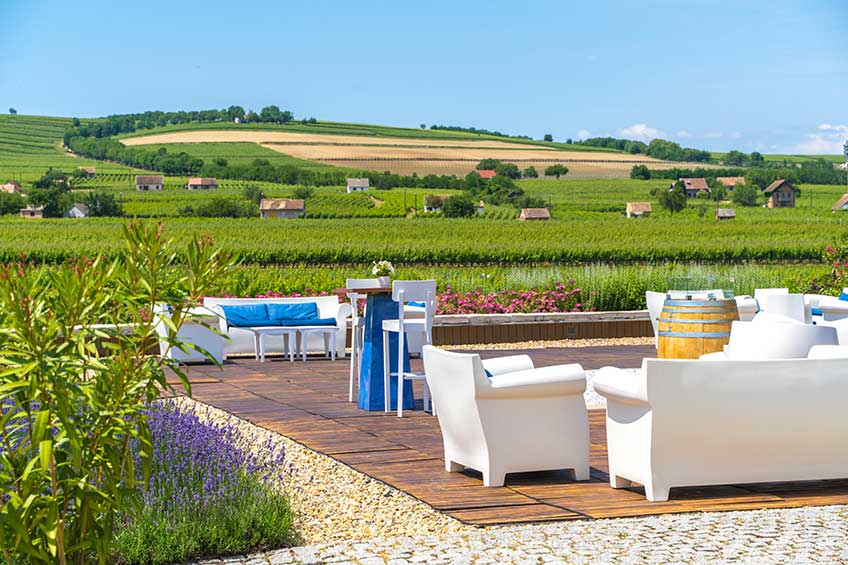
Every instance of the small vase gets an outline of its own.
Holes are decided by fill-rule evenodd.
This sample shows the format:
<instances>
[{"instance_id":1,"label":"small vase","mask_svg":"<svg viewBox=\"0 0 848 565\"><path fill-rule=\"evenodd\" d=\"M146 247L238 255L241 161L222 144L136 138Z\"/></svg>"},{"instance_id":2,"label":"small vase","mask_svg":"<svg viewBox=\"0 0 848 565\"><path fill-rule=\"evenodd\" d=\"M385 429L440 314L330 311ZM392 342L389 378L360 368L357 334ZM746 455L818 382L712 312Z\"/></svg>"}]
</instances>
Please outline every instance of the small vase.
<instances>
[{"instance_id":1,"label":"small vase","mask_svg":"<svg viewBox=\"0 0 848 565\"><path fill-rule=\"evenodd\" d=\"M377 278L379 287L382 288L388 288L390 285L390 276L380 276L378 277Z\"/></svg>"}]
</instances>

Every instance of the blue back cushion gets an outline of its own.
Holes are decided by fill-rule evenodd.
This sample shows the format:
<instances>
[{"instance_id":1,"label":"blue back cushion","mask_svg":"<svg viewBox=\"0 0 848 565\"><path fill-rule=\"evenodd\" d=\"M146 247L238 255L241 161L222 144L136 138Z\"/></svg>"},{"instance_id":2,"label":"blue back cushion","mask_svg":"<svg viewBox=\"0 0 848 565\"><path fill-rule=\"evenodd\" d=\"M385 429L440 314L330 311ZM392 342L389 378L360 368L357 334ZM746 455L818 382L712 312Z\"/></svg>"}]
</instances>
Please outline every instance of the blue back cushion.
<instances>
[{"instance_id":1,"label":"blue back cushion","mask_svg":"<svg viewBox=\"0 0 848 565\"><path fill-rule=\"evenodd\" d=\"M848 293L842 292L838 298L842 301L848 301Z\"/></svg>"},{"instance_id":2,"label":"blue back cushion","mask_svg":"<svg viewBox=\"0 0 848 565\"><path fill-rule=\"evenodd\" d=\"M252 326L277 325L269 318L265 303L261 304L229 305L221 305L221 308L226 318L228 325L237 327L242 326Z\"/></svg>"},{"instance_id":3,"label":"blue back cushion","mask_svg":"<svg viewBox=\"0 0 848 565\"><path fill-rule=\"evenodd\" d=\"M313 302L305 302L303 303L292 303L288 304L270 303L266 304L269 319L276 321L282 325L298 325L296 324L282 324L281 321L297 321L301 322L310 321L318 318L318 310L317 303Z\"/></svg>"}]
</instances>

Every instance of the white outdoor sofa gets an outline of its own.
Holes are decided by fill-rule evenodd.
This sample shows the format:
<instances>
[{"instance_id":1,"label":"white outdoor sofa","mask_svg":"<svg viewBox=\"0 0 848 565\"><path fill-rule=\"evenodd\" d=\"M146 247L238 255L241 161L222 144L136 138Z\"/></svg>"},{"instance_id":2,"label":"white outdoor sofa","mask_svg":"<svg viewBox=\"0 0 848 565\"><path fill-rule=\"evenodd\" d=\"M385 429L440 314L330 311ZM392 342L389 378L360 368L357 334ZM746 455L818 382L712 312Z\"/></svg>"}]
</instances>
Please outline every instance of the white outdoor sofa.
<instances>
[{"instance_id":1,"label":"white outdoor sofa","mask_svg":"<svg viewBox=\"0 0 848 565\"><path fill-rule=\"evenodd\" d=\"M156 330L160 338L159 344L160 354L180 363L199 363L208 362L209 358L198 349L204 350L219 364L223 363L224 357L224 339L215 331L219 326L218 314L203 306L190 309L188 316L179 330L177 338L184 343L194 345L197 349L188 346L183 349L169 347L168 338L172 333L169 327L160 319L156 325ZM169 309L161 305L154 308L154 315L160 318L170 317Z\"/></svg>"},{"instance_id":2,"label":"white outdoor sofa","mask_svg":"<svg viewBox=\"0 0 848 565\"><path fill-rule=\"evenodd\" d=\"M534 369L532 361L525 355L482 361L478 355L448 352L426 344L423 349L424 368L443 437L446 471L457 472L467 467L483 472L483 484L488 487L503 486L506 473L569 469L576 480L589 480L589 430L587 413L583 394L586 387L585 372L579 364L563 365Z\"/></svg>"},{"instance_id":3,"label":"white outdoor sofa","mask_svg":"<svg viewBox=\"0 0 848 565\"><path fill-rule=\"evenodd\" d=\"M218 315L221 332L228 337L223 346L224 357L232 355L254 354L254 334L248 329L236 327L228 327L226 320L219 306L224 305L238 305L268 303L287 304L313 302L317 304L320 318L335 318L337 331L336 338L336 356L344 357L346 340L347 320L351 315L352 310L350 304L340 302L337 295L325 296L273 298L228 298L210 297L204 298L204 305ZM308 335L306 343L307 353L323 353L325 344L322 335ZM283 353L283 339L267 339L268 353Z\"/></svg>"},{"instance_id":4,"label":"white outdoor sofa","mask_svg":"<svg viewBox=\"0 0 848 565\"><path fill-rule=\"evenodd\" d=\"M768 318L769 322L761 322L768 313L759 313L753 322L734 321L731 326L730 340L722 351L701 355L700 360L747 359L800 359L807 358L811 349L816 346L831 346L839 344L838 332L834 327L796 323L788 317L785 323L770 321L783 318L774 315Z\"/></svg>"},{"instance_id":5,"label":"white outdoor sofa","mask_svg":"<svg viewBox=\"0 0 848 565\"><path fill-rule=\"evenodd\" d=\"M824 320L829 321L835 321L848 318L848 300L841 298L848 296L848 287L842 289L841 297L826 296L819 296L815 306L817 311L820 311Z\"/></svg>"},{"instance_id":6,"label":"white outdoor sofa","mask_svg":"<svg viewBox=\"0 0 848 565\"><path fill-rule=\"evenodd\" d=\"M843 357L826 359L758 360L733 360L719 361L644 359L639 375L609 367L599 370L593 381L596 391L607 398L607 435L610 481L612 488L625 488L633 481L643 484L649 501L665 501L672 487L744 483L848 478L848 450L844 447L848 433L848 411L844 405L848 394L848 363Z\"/></svg>"}]
</instances>

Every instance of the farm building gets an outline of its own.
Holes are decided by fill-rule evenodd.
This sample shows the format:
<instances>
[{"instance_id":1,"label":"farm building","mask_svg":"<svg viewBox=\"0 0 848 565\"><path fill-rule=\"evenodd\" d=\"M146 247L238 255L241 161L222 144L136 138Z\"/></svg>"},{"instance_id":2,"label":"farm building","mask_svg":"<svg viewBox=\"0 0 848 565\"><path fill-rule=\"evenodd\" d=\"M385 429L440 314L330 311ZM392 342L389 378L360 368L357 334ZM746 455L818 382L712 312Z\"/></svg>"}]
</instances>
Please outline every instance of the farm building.
<instances>
[{"instance_id":1,"label":"farm building","mask_svg":"<svg viewBox=\"0 0 848 565\"><path fill-rule=\"evenodd\" d=\"M136 190L142 191L155 190L162 190L164 185L163 176L159 175L137 175L135 178Z\"/></svg>"},{"instance_id":2,"label":"farm building","mask_svg":"<svg viewBox=\"0 0 848 565\"><path fill-rule=\"evenodd\" d=\"M831 210L834 211L848 211L848 193L846 193L835 203Z\"/></svg>"},{"instance_id":3,"label":"farm building","mask_svg":"<svg viewBox=\"0 0 848 565\"><path fill-rule=\"evenodd\" d=\"M679 181L683 182L686 195L689 198L696 198L703 190L708 194L712 193L705 178L680 178Z\"/></svg>"},{"instance_id":4,"label":"farm building","mask_svg":"<svg viewBox=\"0 0 848 565\"><path fill-rule=\"evenodd\" d=\"M652 209L651 203L647 202L628 202L626 205L626 217L629 218L638 217L636 218L648 217L651 215Z\"/></svg>"},{"instance_id":5,"label":"farm building","mask_svg":"<svg viewBox=\"0 0 848 565\"><path fill-rule=\"evenodd\" d=\"M549 210L546 208L522 208L518 218L521 221L532 221L534 220L545 221L551 218Z\"/></svg>"},{"instance_id":6,"label":"farm building","mask_svg":"<svg viewBox=\"0 0 848 565\"><path fill-rule=\"evenodd\" d=\"M189 190L201 190L216 189L218 185L216 178L194 177L190 177L187 182L186 188Z\"/></svg>"},{"instance_id":7,"label":"farm building","mask_svg":"<svg viewBox=\"0 0 848 565\"><path fill-rule=\"evenodd\" d=\"M736 215L735 213L735 209L731 208L717 208L715 214L716 219L720 220L724 220L735 219Z\"/></svg>"},{"instance_id":8,"label":"farm building","mask_svg":"<svg viewBox=\"0 0 848 565\"><path fill-rule=\"evenodd\" d=\"M370 188L370 183L368 178L347 178L347 190L346 188L348 194L355 192L362 191L366 191Z\"/></svg>"},{"instance_id":9,"label":"farm building","mask_svg":"<svg viewBox=\"0 0 848 565\"><path fill-rule=\"evenodd\" d=\"M69 218L83 218L88 217L90 213L89 209L87 205L82 203L75 203L64 215L64 217Z\"/></svg>"},{"instance_id":10,"label":"farm building","mask_svg":"<svg viewBox=\"0 0 848 565\"><path fill-rule=\"evenodd\" d=\"M733 177L716 177L716 181L724 185L727 189L731 190L735 188L735 186L745 184L745 178L740 176L735 176Z\"/></svg>"},{"instance_id":11,"label":"farm building","mask_svg":"<svg viewBox=\"0 0 848 565\"><path fill-rule=\"evenodd\" d=\"M475 211L477 215L483 215L485 212L485 202L482 200L480 200L475 207Z\"/></svg>"},{"instance_id":12,"label":"farm building","mask_svg":"<svg viewBox=\"0 0 848 565\"><path fill-rule=\"evenodd\" d=\"M29 218L40 219L43 217L43 213L44 207L40 206L36 207L32 205L28 205L24 208L20 209L20 216L24 218Z\"/></svg>"},{"instance_id":13,"label":"farm building","mask_svg":"<svg viewBox=\"0 0 848 565\"><path fill-rule=\"evenodd\" d=\"M21 185L13 181L9 181L4 184L0 186L0 192L3 192L11 194L20 194L22 191Z\"/></svg>"},{"instance_id":14,"label":"farm building","mask_svg":"<svg viewBox=\"0 0 848 565\"><path fill-rule=\"evenodd\" d=\"M766 206L768 208L795 208L796 195L799 191L790 183L784 179L777 179L764 190L764 193L768 199Z\"/></svg>"},{"instance_id":15,"label":"farm building","mask_svg":"<svg viewBox=\"0 0 848 565\"><path fill-rule=\"evenodd\" d=\"M305 201L301 199L267 198L260 201L260 216L264 219L294 219L300 217L305 211Z\"/></svg>"},{"instance_id":16,"label":"farm building","mask_svg":"<svg viewBox=\"0 0 848 565\"><path fill-rule=\"evenodd\" d=\"M424 212L441 212L444 201L448 199L450 195L441 194L439 195L424 195Z\"/></svg>"},{"instance_id":17,"label":"farm building","mask_svg":"<svg viewBox=\"0 0 848 565\"><path fill-rule=\"evenodd\" d=\"M487 169L483 169L475 171L480 175L481 178L486 179L490 179L496 176L496 174L497 174L495 170Z\"/></svg>"},{"instance_id":18,"label":"farm building","mask_svg":"<svg viewBox=\"0 0 848 565\"><path fill-rule=\"evenodd\" d=\"M96 174L96 167L92 166L81 166L77 169L87 178L95 178Z\"/></svg>"}]
</instances>

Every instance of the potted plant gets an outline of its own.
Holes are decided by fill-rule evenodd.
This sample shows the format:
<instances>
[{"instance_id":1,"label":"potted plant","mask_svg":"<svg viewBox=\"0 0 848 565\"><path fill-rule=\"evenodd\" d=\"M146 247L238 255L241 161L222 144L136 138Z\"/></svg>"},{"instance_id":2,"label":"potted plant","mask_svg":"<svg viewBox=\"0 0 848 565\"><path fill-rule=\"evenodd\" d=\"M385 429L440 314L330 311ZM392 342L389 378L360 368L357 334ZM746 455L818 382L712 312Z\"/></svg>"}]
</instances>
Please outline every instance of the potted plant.
<instances>
[{"instance_id":1,"label":"potted plant","mask_svg":"<svg viewBox=\"0 0 848 565\"><path fill-rule=\"evenodd\" d=\"M379 286L385 288L389 287L391 275L394 275L394 267L389 261L383 260L372 262L372 275L377 277Z\"/></svg>"}]
</instances>

